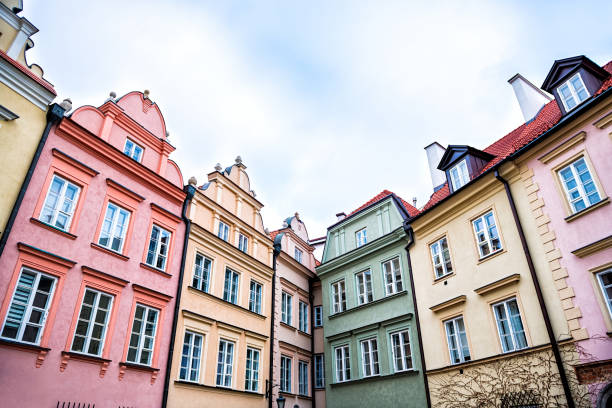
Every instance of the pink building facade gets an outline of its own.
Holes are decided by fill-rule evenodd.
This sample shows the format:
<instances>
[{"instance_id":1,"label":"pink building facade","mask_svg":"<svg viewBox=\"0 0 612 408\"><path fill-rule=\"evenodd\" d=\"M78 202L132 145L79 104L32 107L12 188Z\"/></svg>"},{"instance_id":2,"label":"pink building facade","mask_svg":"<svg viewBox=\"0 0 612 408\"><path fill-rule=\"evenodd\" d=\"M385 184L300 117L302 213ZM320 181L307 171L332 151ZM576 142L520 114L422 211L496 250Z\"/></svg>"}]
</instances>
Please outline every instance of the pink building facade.
<instances>
[{"instance_id":1,"label":"pink building facade","mask_svg":"<svg viewBox=\"0 0 612 408\"><path fill-rule=\"evenodd\" d=\"M161 406L172 320L185 232L181 214L185 194L180 169L167 157L175 149L168 143L164 119L157 105L144 92L130 93L116 100L113 95L100 107L84 106L65 117L56 117L57 122L51 127L18 211L15 223L0 258L0 359L0 394L5 406L54 406L67 402L91 404L100 407L132 406L147 407Z\"/></svg>"}]
</instances>

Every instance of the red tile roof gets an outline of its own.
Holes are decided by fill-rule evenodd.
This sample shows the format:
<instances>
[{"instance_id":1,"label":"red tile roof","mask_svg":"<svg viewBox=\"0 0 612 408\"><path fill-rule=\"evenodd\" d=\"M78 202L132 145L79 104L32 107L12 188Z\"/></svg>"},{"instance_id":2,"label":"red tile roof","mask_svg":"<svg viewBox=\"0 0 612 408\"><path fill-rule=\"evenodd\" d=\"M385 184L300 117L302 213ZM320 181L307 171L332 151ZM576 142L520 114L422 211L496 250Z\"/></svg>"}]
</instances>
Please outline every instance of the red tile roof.
<instances>
[{"instance_id":1,"label":"red tile roof","mask_svg":"<svg viewBox=\"0 0 612 408\"><path fill-rule=\"evenodd\" d=\"M38 83L54 95L57 95L52 85L47 81L37 76L29 69L25 66L19 62L8 56L4 51L0 50L0 56L29 77Z\"/></svg>"},{"instance_id":2,"label":"red tile roof","mask_svg":"<svg viewBox=\"0 0 612 408\"><path fill-rule=\"evenodd\" d=\"M559 122L562 116L555 99L545 105L533 120L523 124L489 146L484 151L495 156L482 170L480 174L483 173L540 136ZM447 182L443 187L432 194L429 200L421 210L423 212L434 206L449 195L450 191ZM594 95L598 95L612 86L612 77L611 75ZM612 60L602 67L607 71L612 74Z\"/></svg>"},{"instance_id":3,"label":"red tile roof","mask_svg":"<svg viewBox=\"0 0 612 408\"><path fill-rule=\"evenodd\" d=\"M278 229L280 230L277 230L269 232L269 235L272 240L274 240L277 235L283 231L283 229Z\"/></svg>"},{"instance_id":4,"label":"red tile roof","mask_svg":"<svg viewBox=\"0 0 612 408\"><path fill-rule=\"evenodd\" d=\"M347 218L369 206L374 204L395 193L385 189L381 192L365 203L359 207L348 214ZM419 211L415 207L411 205L400 197L396 195L399 199L405 208L408 213L411 217L417 215Z\"/></svg>"}]
</instances>

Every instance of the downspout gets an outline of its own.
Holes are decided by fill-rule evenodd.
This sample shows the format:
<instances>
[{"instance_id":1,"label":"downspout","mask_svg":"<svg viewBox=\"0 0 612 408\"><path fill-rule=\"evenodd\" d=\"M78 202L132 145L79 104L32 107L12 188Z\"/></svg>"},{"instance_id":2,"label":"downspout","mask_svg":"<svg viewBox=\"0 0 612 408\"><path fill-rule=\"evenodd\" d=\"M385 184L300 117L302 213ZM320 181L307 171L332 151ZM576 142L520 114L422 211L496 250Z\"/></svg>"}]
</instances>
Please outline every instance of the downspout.
<instances>
[{"instance_id":1,"label":"downspout","mask_svg":"<svg viewBox=\"0 0 612 408\"><path fill-rule=\"evenodd\" d=\"M568 404L568 408L574 408L575 406L559 350L554 334L547 309L543 297L542 292L532 259L514 201L508 182L499 173L499 169L496 169L494 175L503 184L512 212L513 217L518 231L524 253L535 289L541 312L543 316L549 339L552 348L556 363L560 376L566 400Z\"/></svg>"},{"instance_id":2,"label":"downspout","mask_svg":"<svg viewBox=\"0 0 612 408\"><path fill-rule=\"evenodd\" d=\"M310 377L311 379L310 386L311 390L312 402L311 407L316 408L315 388L314 355L314 309L313 304L314 300L313 291L313 285L314 277L310 277L308 281L309 283L309 292L310 314L310 332L311 336L310 340L311 352Z\"/></svg>"},{"instance_id":3,"label":"downspout","mask_svg":"<svg viewBox=\"0 0 612 408\"><path fill-rule=\"evenodd\" d=\"M24 197L45 144L52 126L57 123L63 118L65 111L66 110L59 105L55 103L50 105L46 115L47 122L36 150L29 167L24 180L18 194L17 198L9 216L7 223L0 239L0 257L2 254Z\"/></svg>"},{"instance_id":4,"label":"downspout","mask_svg":"<svg viewBox=\"0 0 612 408\"><path fill-rule=\"evenodd\" d=\"M281 251L281 239L284 234L282 232L275 237L273 248L273 262L272 266L273 270L272 281L271 317L270 340L269 372L268 388L267 392L268 398L268 408L273 408L273 371L274 357L275 311L276 285L276 281L277 259Z\"/></svg>"},{"instance_id":5,"label":"downspout","mask_svg":"<svg viewBox=\"0 0 612 408\"><path fill-rule=\"evenodd\" d=\"M186 197L183 203L182 212L181 216L186 226L183 244L183 248L180 267L173 318L172 326L165 376L162 403L162 408L166 408L168 401L169 386L173 356L180 305L186 260L186 256L191 228L191 220L186 216L187 209L196 191L195 185L190 184L185 187Z\"/></svg>"}]
</instances>

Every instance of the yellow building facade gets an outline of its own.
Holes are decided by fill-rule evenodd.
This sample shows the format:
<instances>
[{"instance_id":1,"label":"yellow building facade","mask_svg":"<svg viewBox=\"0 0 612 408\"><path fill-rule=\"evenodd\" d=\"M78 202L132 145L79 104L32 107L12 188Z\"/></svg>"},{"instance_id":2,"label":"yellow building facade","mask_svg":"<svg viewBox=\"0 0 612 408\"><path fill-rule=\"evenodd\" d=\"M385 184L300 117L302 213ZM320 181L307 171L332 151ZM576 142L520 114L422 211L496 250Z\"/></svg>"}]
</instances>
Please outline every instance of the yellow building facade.
<instances>
[{"instance_id":1,"label":"yellow building facade","mask_svg":"<svg viewBox=\"0 0 612 408\"><path fill-rule=\"evenodd\" d=\"M184 276L170 378L167 407L263 407L268 403L265 397L266 382L269 378L270 328L272 281L273 242L265 232L260 212L263 205L256 199L241 159L237 158L235 164L225 169L217 165L216 170L208 175L208 181L197 189L188 211L191 227L186 254Z\"/></svg>"},{"instance_id":2,"label":"yellow building facade","mask_svg":"<svg viewBox=\"0 0 612 408\"><path fill-rule=\"evenodd\" d=\"M32 47L34 42L29 38L39 30L25 18L18 15L21 6L19 1L0 0L0 161L4 165L0 181L0 238L4 232L11 212L38 146L40 140L45 128L47 107L56 95L52 85L43 79L43 71L38 65L26 63L26 50Z\"/></svg>"}]
</instances>

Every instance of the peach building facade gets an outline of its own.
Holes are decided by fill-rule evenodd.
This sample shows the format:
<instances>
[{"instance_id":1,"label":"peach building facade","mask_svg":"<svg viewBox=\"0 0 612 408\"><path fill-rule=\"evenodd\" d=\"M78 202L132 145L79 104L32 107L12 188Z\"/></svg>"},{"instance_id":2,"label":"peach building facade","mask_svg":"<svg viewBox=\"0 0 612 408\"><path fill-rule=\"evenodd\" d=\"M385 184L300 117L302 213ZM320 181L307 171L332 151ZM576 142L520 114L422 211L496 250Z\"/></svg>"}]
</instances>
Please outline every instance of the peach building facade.
<instances>
[{"instance_id":1,"label":"peach building facade","mask_svg":"<svg viewBox=\"0 0 612 408\"><path fill-rule=\"evenodd\" d=\"M52 104L49 116L52 126L19 210L0 261L0 323L0 357L3 362L0 371L0 392L5 405L48 406L65 403L87 403L101 407L161 405L163 385L184 234L181 210L185 196L180 169L167 157L175 149L167 142L165 123L158 106L142 92L132 92L118 99L111 97L101 107L83 106L65 118L63 108Z\"/></svg>"}]
</instances>

